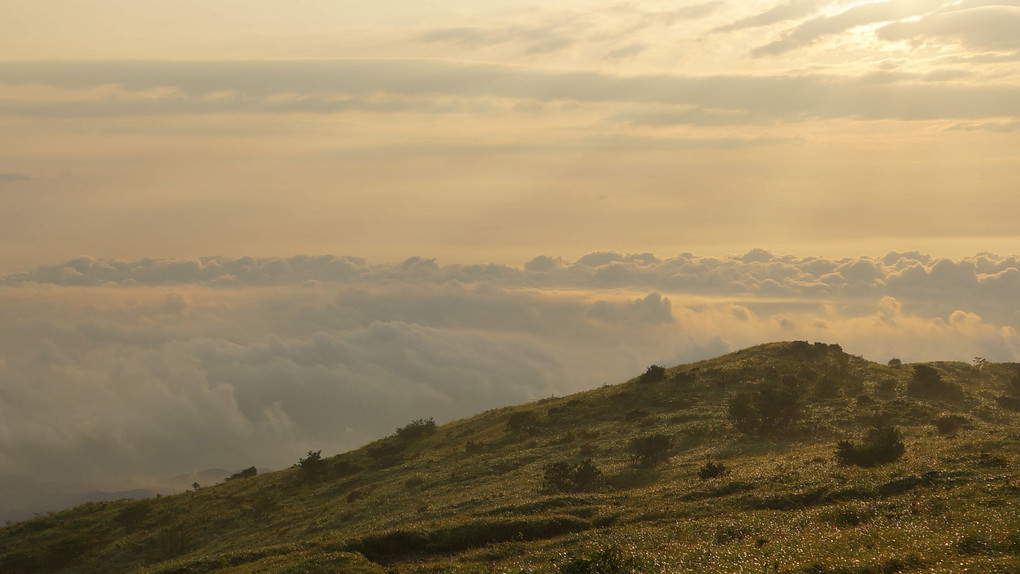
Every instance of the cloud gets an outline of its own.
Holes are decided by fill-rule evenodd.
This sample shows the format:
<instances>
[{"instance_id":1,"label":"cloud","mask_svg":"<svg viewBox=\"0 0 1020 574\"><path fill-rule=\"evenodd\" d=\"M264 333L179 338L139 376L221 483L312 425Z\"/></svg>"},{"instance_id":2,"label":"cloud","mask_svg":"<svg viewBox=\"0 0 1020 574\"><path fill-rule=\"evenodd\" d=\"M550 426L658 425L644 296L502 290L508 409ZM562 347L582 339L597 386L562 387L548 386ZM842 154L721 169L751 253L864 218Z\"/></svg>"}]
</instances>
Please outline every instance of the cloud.
<instances>
[{"instance_id":1,"label":"cloud","mask_svg":"<svg viewBox=\"0 0 1020 574\"><path fill-rule=\"evenodd\" d=\"M928 1L908 0L891 0L884 2L874 2L857 5L835 15L819 17L808 21L783 34L781 39L756 49L752 53L757 56L775 55L784 53L796 48L809 45L824 37L838 34L855 27L877 23L893 21L916 16L941 5L943 0Z\"/></svg>"},{"instance_id":2,"label":"cloud","mask_svg":"<svg viewBox=\"0 0 1020 574\"><path fill-rule=\"evenodd\" d=\"M641 372L648 365L694 361L765 341L795 339L839 342L849 351L876 360L969 359L975 355L998 361L1019 359L1020 258L985 253L962 259L937 259L915 252L842 259L804 258L756 249L737 255L710 258L687 253L667 259L647 253L596 252L572 261L541 255L519 268L502 265L445 265L423 256L392 264L373 264L357 257L223 258L120 261L84 258L4 277L0 289L0 438L0 473L80 480L170 475L196 468L284 467L310 448L336 452L356 447L413 419L432 416L441 423L491 408L618 382Z\"/></svg>"},{"instance_id":3,"label":"cloud","mask_svg":"<svg viewBox=\"0 0 1020 574\"><path fill-rule=\"evenodd\" d=\"M190 61L1 62L0 75L9 84L44 84L67 90L114 84L129 93L164 88L167 95L126 101L81 99L66 101L8 100L0 103L0 113L18 115L98 116L127 115L164 115L168 109L179 114L235 111L241 113L331 113L345 109L414 110L425 113L467 109L464 104L492 98L549 102L664 104L743 113L750 119L860 118L917 120L943 118L965 119L1020 116L1020 88L1008 85L910 84L878 84L847 77L808 75L745 76L688 76L663 74L620 76L594 72L530 69L488 64L471 64L434 60L334 60L326 61ZM231 94L218 99L212 94Z\"/></svg>"},{"instance_id":4,"label":"cloud","mask_svg":"<svg viewBox=\"0 0 1020 574\"><path fill-rule=\"evenodd\" d=\"M937 43L960 43L973 50L1020 52L1020 36L1017 32L1020 28L1020 7L1000 5L960 9L951 9L927 15L917 20L902 22L895 22L879 29L878 36L886 41L903 41Z\"/></svg>"},{"instance_id":5,"label":"cloud","mask_svg":"<svg viewBox=\"0 0 1020 574\"><path fill-rule=\"evenodd\" d=\"M32 179L30 176L18 173L0 173L0 184L9 183L14 183L28 181Z\"/></svg>"},{"instance_id":6,"label":"cloud","mask_svg":"<svg viewBox=\"0 0 1020 574\"><path fill-rule=\"evenodd\" d=\"M425 43L450 43L472 48L494 46L513 42L525 44L527 46L524 50L526 54L544 54L559 51L572 45L575 41L555 31L554 27L509 26L488 28L478 27L458 27L433 30L418 36L417 41Z\"/></svg>"},{"instance_id":7,"label":"cloud","mask_svg":"<svg viewBox=\"0 0 1020 574\"><path fill-rule=\"evenodd\" d=\"M648 45L640 43L633 43L610 52L606 55L606 59L614 60L630 58L644 53L649 47Z\"/></svg>"},{"instance_id":8,"label":"cloud","mask_svg":"<svg viewBox=\"0 0 1020 574\"><path fill-rule=\"evenodd\" d=\"M728 32L771 25L786 21L799 19L816 13L820 7L819 3L813 0L793 0L775 6L764 12L738 20L730 24L717 28L714 32Z\"/></svg>"}]
</instances>

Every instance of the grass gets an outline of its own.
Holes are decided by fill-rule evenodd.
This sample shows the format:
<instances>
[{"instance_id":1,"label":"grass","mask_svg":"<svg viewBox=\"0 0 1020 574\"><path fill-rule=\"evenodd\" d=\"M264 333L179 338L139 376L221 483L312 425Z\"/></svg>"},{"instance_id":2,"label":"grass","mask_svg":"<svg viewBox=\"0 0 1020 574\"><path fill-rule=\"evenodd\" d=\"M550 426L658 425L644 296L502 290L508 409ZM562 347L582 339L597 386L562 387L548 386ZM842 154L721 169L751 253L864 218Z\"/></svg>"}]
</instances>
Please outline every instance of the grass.
<instances>
[{"instance_id":1,"label":"grass","mask_svg":"<svg viewBox=\"0 0 1020 574\"><path fill-rule=\"evenodd\" d=\"M996 401L1015 372L1012 364L931 363L943 380L962 389L962 395L917 397L906 393L914 369L870 363L827 344L773 343L688 365L664 369L661 378L642 378L573 395L488 412L435 428L423 420L359 450L321 459L329 466L321 477L294 469L237 479L184 494L141 501L96 503L10 525L0 531L0 572L272 573L365 572L782 572L1017 571L1020 567L1019 414ZM783 430L757 437L739 433L727 416L727 399L742 389L784 375L795 375L805 389L802 417ZM836 442L858 439L879 419L901 429L906 453L895 462L864 468L836 463ZM543 488L544 466L556 461L576 464L590 457L607 479L596 492L550 493ZM652 468L635 467L630 446L635 439L658 434L671 438L669 457ZM700 472L710 462L724 465L727 473L703 479ZM956 417L952 432L944 432L946 417Z\"/></svg>"}]
</instances>

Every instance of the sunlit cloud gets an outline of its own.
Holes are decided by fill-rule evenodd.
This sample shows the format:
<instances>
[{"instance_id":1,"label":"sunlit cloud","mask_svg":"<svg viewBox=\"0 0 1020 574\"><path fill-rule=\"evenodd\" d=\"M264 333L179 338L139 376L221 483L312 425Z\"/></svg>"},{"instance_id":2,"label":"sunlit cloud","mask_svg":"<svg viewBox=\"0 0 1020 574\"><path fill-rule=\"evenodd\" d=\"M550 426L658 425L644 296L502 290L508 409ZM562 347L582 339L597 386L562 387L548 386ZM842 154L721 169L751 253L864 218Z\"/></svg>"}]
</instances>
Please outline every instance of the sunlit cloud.
<instances>
[{"instance_id":1,"label":"sunlit cloud","mask_svg":"<svg viewBox=\"0 0 1020 574\"><path fill-rule=\"evenodd\" d=\"M593 253L571 261L539 255L522 267L498 265L442 265L429 258L412 258L398 264L373 264L353 256L123 261L80 259L5 277L0 307L0 334L7 343L0 351L1 474L46 474L56 479L173 474L178 468L285 466L310 447L338 451L355 447L412 419L430 415L443 422L494 407L573 392L627 379L653 363L670 365L705 358L764 341L798 339L838 342L848 351L876 361L987 358L1007 362L1019 359L1020 260L987 254L956 260L938 259L917 253L891 253L882 258L823 259L779 256L758 248L739 256L662 258L649 254Z\"/></svg>"}]
</instances>

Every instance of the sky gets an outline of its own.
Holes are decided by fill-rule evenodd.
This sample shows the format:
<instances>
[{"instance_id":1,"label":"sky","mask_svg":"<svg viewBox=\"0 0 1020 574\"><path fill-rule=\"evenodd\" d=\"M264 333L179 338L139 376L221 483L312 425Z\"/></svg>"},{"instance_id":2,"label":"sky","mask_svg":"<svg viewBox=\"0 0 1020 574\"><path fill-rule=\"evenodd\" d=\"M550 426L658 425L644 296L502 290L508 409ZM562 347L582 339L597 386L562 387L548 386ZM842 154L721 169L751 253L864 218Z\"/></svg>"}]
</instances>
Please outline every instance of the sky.
<instances>
[{"instance_id":1,"label":"sky","mask_svg":"<svg viewBox=\"0 0 1020 574\"><path fill-rule=\"evenodd\" d=\"M0 4L0 473L65 481L167 476L203 468L287 467L310 448L340 453L424 416L443 422L492 408L622 381L653 363L676 365L774 339L824 340L873 360L1020 359L1018 228L1020 173L1020 2L1013 0L606 2L259 0L6 0Z\"/></svg>"}]
</instances>

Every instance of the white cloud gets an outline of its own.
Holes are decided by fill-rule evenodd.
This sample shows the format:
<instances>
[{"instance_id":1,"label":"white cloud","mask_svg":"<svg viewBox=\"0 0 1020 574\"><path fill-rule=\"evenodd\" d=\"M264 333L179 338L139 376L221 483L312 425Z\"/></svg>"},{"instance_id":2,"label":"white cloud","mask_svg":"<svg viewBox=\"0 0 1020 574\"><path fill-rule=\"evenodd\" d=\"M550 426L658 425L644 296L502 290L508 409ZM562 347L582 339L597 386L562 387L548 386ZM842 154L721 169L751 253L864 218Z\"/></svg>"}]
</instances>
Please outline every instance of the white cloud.
<instances>
[{"instance_id":1,"label":"white cloud","mask_svg":"<svg viewBox=\"0 0 1020 574\"><path fill-rule=\"evenodd\" d=\"M960 260L934 259L918 253L892 253L883 258L831 259L786 257L755 249L741 256L660 258L650 254L595 253L572 261L540 256L521 268L493 265L445 265L421 256L393 265L371 264L355 257L318 257L113 261L83 258L6 278L0 305L0 473L91 479L144 474L166 476L197 467L287 466L309 448L334 452L354 447L415 418L432 416L441 422L487 409L616 382L639 373L647 364L687 362L768 340L799 339L840 342L847 350L881 362L893 356L906 360L959 359L1018 360L1019 259L986 254Z\"/></svg>"},{"instance_id":2,"label":"white cloud","mask_svg":"<svg viewBox=\"0 0 1020 574\"><path fill-rule=\"evenodd\" d=\"M914 42L961 43L972 50L987 51L1020 51L1020 7L1003 5L990 5L978 7L961 9L950 9L927 15L917 20L892 23L880 29L878 33L881 38L892 41L905 40Z\"/></svg>"}]
</instances>

